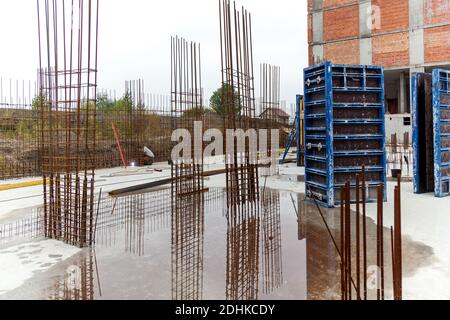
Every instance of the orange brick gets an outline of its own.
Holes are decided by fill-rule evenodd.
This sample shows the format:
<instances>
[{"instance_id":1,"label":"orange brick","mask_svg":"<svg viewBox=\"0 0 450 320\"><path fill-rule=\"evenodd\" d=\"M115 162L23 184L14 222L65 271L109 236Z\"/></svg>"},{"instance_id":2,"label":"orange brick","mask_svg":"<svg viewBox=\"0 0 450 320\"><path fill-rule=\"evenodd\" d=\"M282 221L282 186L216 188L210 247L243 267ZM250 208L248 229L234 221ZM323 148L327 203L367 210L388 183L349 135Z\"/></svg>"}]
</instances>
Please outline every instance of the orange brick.
<instances>
[{"instance_id":1,"label":"orange brick","mask_svg":"<svg viewBox=\"0 0 450 320\"><path fill-rule=\"evenodd\" d=\"M358 36L359 34L359 6L353 6L324 11L324 38L326 41Z\"/></svg>"},{"instance_id":2,"label":"orange brick","mask_svg":"<svg viewBox=\"0 0 450 320\"><path fill-rule=\"evenodd\" d=\"M374 36L372 41L373 47L373 64L388 67L402 66L409 65L409 32L404 32L400 33L391 34Z\"/></svg>"},{"instance_id":3,"label":"orange brick","mask_svg":"<svg viewBox=\"0 0 450 320\"><path fill-rule=\"evenodd\" d=\"M446 22L450 22L450 0L425 0L424 7L424 22L426 25Z\"/></svg>"},{"instance_id":4,"label":"orange brick","mask_svg":"<svg viewBox=\"0 0 450 320\"><path fill-rule=\"evenodd\" d=\"M340 6L348 4L355 3L355 0L324 0L323 2L323 6L324 8Z\"/></svg>"},{"instance_id":5,"label":"orange brick","mask_svg":"<svg viewBox=\"0 0 450 320\"><path fill-rule=\"evenodd\" d=\"M408 29L409 27L409 0L398 0L394 1L390 0L372 0L372 6L379 6L381 14L381 29L377 29L373 30L374 33L379 32L383 32Z\"/></svg>"},{"instance_id":6,"label":"orange brick","mask_svg":"<svg viewBox=\"0 0 450 320\"><path fill-rule=\"evenodd\" d=\"M359 40L352 40L348 41L345 41L325 44L324 49L324 56L325 60L330 61L334 63L347 64L359 64L360 55Z\"/></svg>"},{"instance_id":7,"label":"orange brick","mask_svg":"<svg viewBox=\"0 0 450 320\"><path fill-rule=\"evenodd\" d=\"M425 56L425 61L426 63L450 61L450 26L444 26L440 27L425 29L424 34Z\"/></svg>"}]
</instances>

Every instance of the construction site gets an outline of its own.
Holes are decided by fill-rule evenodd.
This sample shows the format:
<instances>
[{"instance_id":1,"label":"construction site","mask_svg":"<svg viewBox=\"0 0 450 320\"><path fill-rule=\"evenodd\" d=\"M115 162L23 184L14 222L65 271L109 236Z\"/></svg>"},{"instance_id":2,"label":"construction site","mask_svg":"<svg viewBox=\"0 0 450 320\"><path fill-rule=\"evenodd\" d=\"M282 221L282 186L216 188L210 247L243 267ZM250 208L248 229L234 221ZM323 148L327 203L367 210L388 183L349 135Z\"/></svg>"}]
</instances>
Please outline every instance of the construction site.
<instances>
[{"instance_id":1,"label":"construction site","mask_svg":"<svg viewBox=\"0 0 450 320\"><path fill-rule=\"evenodd\" d=\"M151 1L135 1L117 6L116 1L86 0L28 0L21 4L32 13L32 26L23 32L34 45L27 53L30 78L20 81L21 74L1 74L26 63L18 59L6 61L0 52L0 300L172 300L179 301L220 300L237 301L276 300L450 300L450 135L450 0L286 0L286 9L263 0L197 0L191 5L179 0L167 1L169 8L186 17L186 26L171 27L173 17L164 17L157 31L120 26L127 39L114 54L101 52L113 37L111 12L138 12L159 6ZM276 25L294 6L300 10L294 15L303 21L287 38ZM116 57L125 52L139 52L140 46L148 46L152 55L136 54L137 69L150 70L130 76L136 70ZM280 30L276 41L268 36L265 28ZM162 46L156 35L170 28ZM196 6L204 9L189 17ZM202 20L201 27L188 21ZM7 11L6 4L0 4L0 11ZM265 27L273 15L272 26Z\"/></svg>"}]
</instances>

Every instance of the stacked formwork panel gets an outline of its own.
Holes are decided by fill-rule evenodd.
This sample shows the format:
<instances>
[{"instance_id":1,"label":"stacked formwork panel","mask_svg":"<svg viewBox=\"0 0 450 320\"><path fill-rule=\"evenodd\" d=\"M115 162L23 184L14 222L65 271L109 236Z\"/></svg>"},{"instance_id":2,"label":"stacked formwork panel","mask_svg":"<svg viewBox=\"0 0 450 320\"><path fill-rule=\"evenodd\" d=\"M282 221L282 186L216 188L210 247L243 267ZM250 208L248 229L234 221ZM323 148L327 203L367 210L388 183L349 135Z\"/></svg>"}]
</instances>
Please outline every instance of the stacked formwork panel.
<instances>
[{"instance_id":1,"label":"stacked formwork panel","mask_svg":"<svg viewBox=\"0 0 450 320\"><path fill-rule=\"evenodd\" d=\"M434 182L434 141L432 95L432 75L424 73L417 73L413 75L411 83L412 91L412 98L413 138L414 160L414 192L419 193L434 192L435 185Z\"/></svg>"},{"instance_id":2,"label":"stacked formwork panel","mask_svg":"<svg viewBox=\"0 0 450 320\"><path fill-rule=\"evenodd\" d=\"M450 72L445 70L440 70L438 69L433 71L433 108L434 118L433 125L435 137L434 143L435 151L435 193L437 197L444 197L450 195Z\"/></svg>"},{"instance_id":3,"label":"stacked formwork panel","mask_svg":"<svg viewBox=\"0 0 450 320\"><path fill-rule=\"evenodd\" d=\"M413 130L414 166L414 189L415 193L435 192L436 197L444 197L450 195L450 86L450 71L435 69L432 74L420 73L415 74L412 79L413 112Z\"/></svg>"},{"instance_id":4,"label":"stacked formwork panel","mask_svg":"<svg viewBox=\"0 0 450 320\"><path fill-rule=\"evenodd\" d=\"M374 201L377 197L377 186L386 184L385 122L384 117L385 110L384 77L383 67L373 66L351 65L340 65L327 62L305 69L304 75L305 109L305 163L306 171L305 175L307 198L315 199L325 206L332 207L340 201L340 189L349 180L352 187L352 200L356 200L356 176L365 169L367 180L367 201Z\"/></svg>"}]
</instances>

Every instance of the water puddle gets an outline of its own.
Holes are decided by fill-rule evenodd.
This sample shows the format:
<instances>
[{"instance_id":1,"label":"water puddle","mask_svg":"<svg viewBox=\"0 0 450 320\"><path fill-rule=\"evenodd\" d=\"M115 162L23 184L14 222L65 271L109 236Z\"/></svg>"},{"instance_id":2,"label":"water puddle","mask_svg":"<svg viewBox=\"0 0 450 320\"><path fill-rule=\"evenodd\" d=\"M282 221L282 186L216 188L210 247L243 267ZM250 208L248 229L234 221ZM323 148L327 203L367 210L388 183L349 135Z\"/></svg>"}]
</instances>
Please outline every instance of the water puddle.
<instances>
[{"instance_id":1,"label":"water puddle","mask_svg":"<svg viewBox=\"0 0 450 320\"><path fill-rule=\"evenodd\" d=\"M4 295L0 299L164 299L273 299L301 300L306 299L340 299L340 260L322 219L314 205L304 201L304 195L265 189L262 193L259 205L245 215L232 216L226 212L226 194L223 189L212 189L204 195L200 207L194 210L198 214L172 214L172 200L170 188L155 192L101 200L98 217L95 249L87 249L45 272L37 274L21 287ZM405 256L421 260L421 266L406 263L405 276L411 275L420 267L432 262L432 249L405 239ZM323 210L334 237L339 238L339 210ZM375 253L375 224L368 218L369 241L374 247L369 249L369 264L374 264ZM390 251L390 231L385 229L386 256ZM386 269L390 269L390 257L386 257ZM385 282L389 284L392 280L388 275Z\"/></svg>"}]
</instances>

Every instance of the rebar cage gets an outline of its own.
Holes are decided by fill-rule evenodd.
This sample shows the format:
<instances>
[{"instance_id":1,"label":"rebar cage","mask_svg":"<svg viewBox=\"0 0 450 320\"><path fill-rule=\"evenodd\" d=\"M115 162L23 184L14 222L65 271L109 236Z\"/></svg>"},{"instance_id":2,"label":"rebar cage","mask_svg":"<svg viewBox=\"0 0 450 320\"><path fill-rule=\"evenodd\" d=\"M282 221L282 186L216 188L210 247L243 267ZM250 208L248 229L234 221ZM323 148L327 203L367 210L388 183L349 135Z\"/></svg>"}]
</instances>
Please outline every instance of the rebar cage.
<instances>
[{"instance_id":1,"label":"rebar cage","mask_svg":"<svg viewBox=\"0 0 450 320\"><path fill-rule=\"evenodd\" d=\"M203 249L205 202L204 196L203 159L203 130L198 131L201 140L195 139L197 133L196 122L203 124L204 109L201 82L201 52L199 43L189 42L182 38L172 37L171 42L171 98L172 106L171 119L173 131L177 130L183 136L176 136L189 144L177 154L173 154L171 159L172 189L172 297L176 300L201 300L203 284Z\"/></svg>"},{"instance_id":2,"label":"rebar cage","mask_svg":"<svg viewBox=\"0 0 450 320\"><path fill-rule=\"evenodd\" d=\"M95 161L96 137L97 73L98 26L99 0L75 1L42 0L37 2L38 8L39 54L40 61L39 74L39 101L42 172L44 183L44 197L46 236L64 241L74 245L83 246L91 244L93 237L93 214Z\"/></svg>"},{"instance_id":3,"label":"rebar cage","mask_svg":"<svg viewBox=\"0 0 450 320\"><path fill-rule=\"evenodd\" d=\"M224 120L224 131L240 129L245 131L256 127L254 88L251 16L243 7L241 13L236 8L236 3L232 12L230 0L219 1L221 49L222 81L222 101L225 115ZM239 152L236 146L232 148L226 148L225 155L228 207L234 210L232 206L253 202L259 199L259 187L258 167L256 162L257 152L252 152L249 144L245 143L244 151ZM232 145L230 139L236 139L225 134L225 145Z\"/></svg>"}]
</instances>

